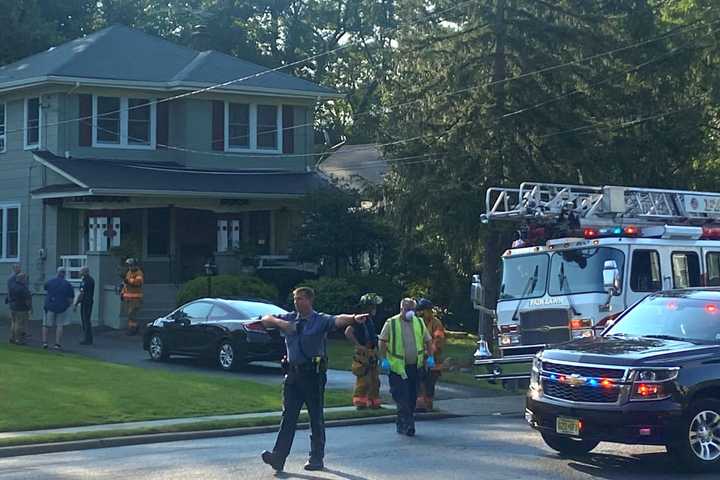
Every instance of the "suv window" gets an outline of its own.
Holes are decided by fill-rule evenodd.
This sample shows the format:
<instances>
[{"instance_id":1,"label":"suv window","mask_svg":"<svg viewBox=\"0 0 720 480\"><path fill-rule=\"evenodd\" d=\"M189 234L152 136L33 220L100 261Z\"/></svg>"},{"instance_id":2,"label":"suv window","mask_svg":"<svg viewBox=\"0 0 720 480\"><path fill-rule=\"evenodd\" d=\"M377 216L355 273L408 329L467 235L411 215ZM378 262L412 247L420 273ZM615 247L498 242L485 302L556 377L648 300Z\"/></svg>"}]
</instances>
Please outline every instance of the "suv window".
<instances>
[{"instance_id":1,"label":"suv window","mask_svg":"<svg viewBox=\"0 0 720 480\"><path fill-rule=\"evenodd\" d=\"M673 288L685 288L701 286L700 269L700 261L697 253L693 252L673 252L671 256L671 260L673 280Z\"/></svg>"},{"instance_id":2,"label":"suv window","mask_svg":"<svg viewBox=\"0 0 720 480\"><path fill-rule=\"evenodd\" d=\"M707 286L720 286L720 252L709 252L706 254L707 274Z\"/></svg>"},{"instance_id":3,"label":"suv window","mask_svg":"<svg viewBox=\"0 0 720 480\"><path fill-rule=\"evenodd\" d=\"M630 282L630 288L636 292L652 292L662 290L662 281L659 252L652 250L637 250L633 252L632 258Z\"/></svg>"}]
</instances>

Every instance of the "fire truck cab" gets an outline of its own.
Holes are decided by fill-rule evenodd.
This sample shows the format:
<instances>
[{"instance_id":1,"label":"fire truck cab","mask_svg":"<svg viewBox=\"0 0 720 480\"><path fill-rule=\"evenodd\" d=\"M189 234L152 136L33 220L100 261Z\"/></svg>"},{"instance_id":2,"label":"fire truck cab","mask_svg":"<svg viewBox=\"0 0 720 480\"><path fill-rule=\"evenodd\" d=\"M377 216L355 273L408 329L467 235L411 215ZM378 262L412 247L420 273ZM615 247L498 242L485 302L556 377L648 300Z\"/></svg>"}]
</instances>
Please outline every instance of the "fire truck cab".
<instances>
[{"instance_id":1,"label":"fire truck cab","mask_svg":"<svg viewBox=\"0 0 720 480\"><path fill-rule=\"evenodd\" d=\"M481 337L475 356L475 366L486 368L486 373L476 374L477 379L529 379L529 363L537 352L549 345L596 334L609 325L618 314L650 293L668 289L720 285L720 193L666 190L628 187L524 183L517 189L492 188L487 191L487 211L482 221L510 221L519 223L522 234L502 256L502 279L495 311L482 306L484 291L477 275L470 293L477 309L493 320L497 353L492 355ZM527 371L503 374L503 365L527 363Z\"/></svg>"}]
</instances>

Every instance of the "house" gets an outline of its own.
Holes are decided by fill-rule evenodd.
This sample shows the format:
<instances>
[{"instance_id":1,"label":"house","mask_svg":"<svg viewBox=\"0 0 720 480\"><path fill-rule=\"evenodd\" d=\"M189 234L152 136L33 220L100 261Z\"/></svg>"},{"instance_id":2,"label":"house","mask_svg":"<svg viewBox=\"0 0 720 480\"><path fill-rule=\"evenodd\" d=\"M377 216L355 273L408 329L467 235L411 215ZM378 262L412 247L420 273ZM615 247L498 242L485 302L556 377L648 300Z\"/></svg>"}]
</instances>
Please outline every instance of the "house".
<instances>
[{"instance_id":1,"label":"house","mask_svg":"<svg viewBox=\"0 0 720 480\"><path fill-rule=\"evenodd\" d=\"M359 145L343 145L325 158L317 167L319 172L331 179L356 190L361 191L369 186L376 187L381 186L389 169L388 162L384 158L383 154L378 146L374 144L361 144Z\"/></svg>"},{"instance_id":2,"label":"house","mask_svg":"<svg viewBox=\"0 0 720 480\"><path fill-rule=\"evenodd\" d=\"M139 257L146 275L146 310L171 308L178 284L205 273L204 264L214 260L218 273L235 273L244 265L286 263L291 232L300 221L301 199L326 182L313 171L313 113L317 102L341 97L333 90L278 71L267 73L266 68L214 51L195 51L123 26L113 26L0 68L0 274L9 275L12 263L18 263L28 272L39 316L43 282L62 264L69 268L75 281L81 265L88 265L97 281L94 322L120 327L118 286L121 256ZM7 285L0 283L0 297Z\"/></svg>"}]
</instances>

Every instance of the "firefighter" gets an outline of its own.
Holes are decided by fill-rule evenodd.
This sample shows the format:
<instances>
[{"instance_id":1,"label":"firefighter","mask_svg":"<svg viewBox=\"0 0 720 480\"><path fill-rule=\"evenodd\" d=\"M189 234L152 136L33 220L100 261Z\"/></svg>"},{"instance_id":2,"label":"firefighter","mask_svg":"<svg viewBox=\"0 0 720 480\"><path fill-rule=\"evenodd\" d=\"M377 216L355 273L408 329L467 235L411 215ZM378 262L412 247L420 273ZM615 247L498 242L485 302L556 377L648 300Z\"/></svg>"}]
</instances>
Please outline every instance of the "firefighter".
<instances>
[{"instance_id":1,"label":"firefighter","mask_svg":"<svg viewBox=\"0 0 720 480\"><path fill-rule=\"evenodd\" d=\"M374 293L367 293L360 298L359 305L362 314L370 314L370 320L361 324L354 324L347 327L345 331L346 338L352 342L355 347L355 353L353 358L351 370L356 377L356 382L353 397L353 405L358 409L371 408L375 409L380 408L381 404L379 393L380 385L377 348L378 340L375 322L377 311L377 306L381 304L383 300L380 296Z\"/></svg>"},{"instance_id":2,"label":"firefighter","mask_svg":"<svg viewBox=\"0 0 720 480\"><path fill-rule=\"evenodd\" d=\"M121 298L125 307L128 318L128 326L127 335L136 335L139 329L137 321L137 316L143 300L143 287L144 279L142 270L139 268L135 259L130 258L125 261L128 269L124 277L123 283L123 287L121 291Z\"/></svg>"},{"instance_id":3,"label":"firefighter","mask_svg":"<svg viewBox=\"0 0 720 480\"><path fill-rule=\"evenodd\" d=\"M425 368L420 372L418 386L418 393L416 405L416 411L431 411L433 408L433 400L435 392L435 386L441 374L442 364L442 351L445 345L445 329L440 320L436 317L432 302L427 299L423 298L417 302L416 312L419 317L423 319L426 328L432 339L430 353L434 356L435 364L432 368Z\"/></svg>"}]
</instances>

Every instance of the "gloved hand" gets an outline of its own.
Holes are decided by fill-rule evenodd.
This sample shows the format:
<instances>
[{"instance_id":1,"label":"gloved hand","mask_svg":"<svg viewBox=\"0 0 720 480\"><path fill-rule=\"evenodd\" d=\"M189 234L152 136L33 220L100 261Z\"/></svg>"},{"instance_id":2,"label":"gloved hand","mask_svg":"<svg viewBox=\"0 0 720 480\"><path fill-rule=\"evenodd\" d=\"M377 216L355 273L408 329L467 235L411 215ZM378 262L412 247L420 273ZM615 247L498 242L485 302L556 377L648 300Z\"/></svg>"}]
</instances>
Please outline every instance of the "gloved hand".
<instances>
[{"instance_id":1,"label":"gloved hand","mask_svg":"<svg viewBox=\"0 0 720 480\"><path fill-rule=\"evenodd\" d=\"M385 371L389 371L390 369L390 364L387 358L383 358L380 365L381 370Z\"/></svg>"},{"instance_id":2,"label":"gloved hand","mask_svg":"<svg viewBox=\"0 0 720 480\"><path fill-rule=\"evenodd\" d=\"M431 355L427 358L426 362L426 366L431 369L435 367L436 365L435 360L433 355Z\"/></svg>"}]
</instances>

